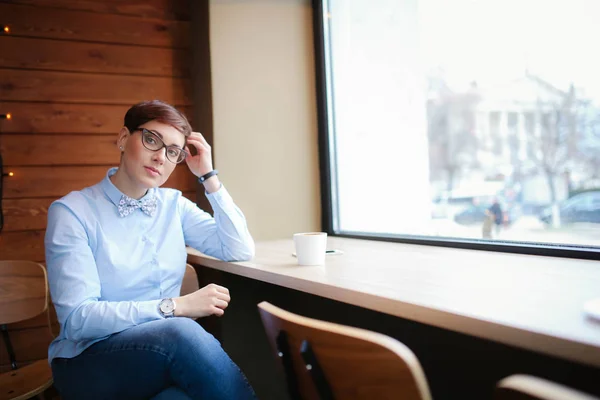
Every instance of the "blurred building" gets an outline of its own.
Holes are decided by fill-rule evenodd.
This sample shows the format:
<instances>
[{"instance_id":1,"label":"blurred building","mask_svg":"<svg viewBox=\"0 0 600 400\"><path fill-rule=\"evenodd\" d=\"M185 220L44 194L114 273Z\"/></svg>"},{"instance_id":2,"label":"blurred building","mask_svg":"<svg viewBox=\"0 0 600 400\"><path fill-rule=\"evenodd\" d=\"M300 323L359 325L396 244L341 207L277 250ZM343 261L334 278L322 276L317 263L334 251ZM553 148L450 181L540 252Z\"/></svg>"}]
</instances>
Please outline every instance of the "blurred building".
<instances>
[{"instance_id":1,"label":"blurred building","mask_svg":"<svg viewBox=\"0 0 600 400\"><path fill-rule=\"evenodd\" d=\"M568 197L569 190L590 177L585 175L599 142L597 110L589 99L585 99L582 90L576 90L572 85L566 90L559 89L536 75L526 72L524 76L506 83L492 86L479 86L473 82L468 89L458 93L449 88L440 77L430 79L428 102L429 139L431 180L438 192L442 190L451 191L478 181L503 181L507 188L517 192L521 203L535 207L545 205Z\"/></svg>"}]
</instances>

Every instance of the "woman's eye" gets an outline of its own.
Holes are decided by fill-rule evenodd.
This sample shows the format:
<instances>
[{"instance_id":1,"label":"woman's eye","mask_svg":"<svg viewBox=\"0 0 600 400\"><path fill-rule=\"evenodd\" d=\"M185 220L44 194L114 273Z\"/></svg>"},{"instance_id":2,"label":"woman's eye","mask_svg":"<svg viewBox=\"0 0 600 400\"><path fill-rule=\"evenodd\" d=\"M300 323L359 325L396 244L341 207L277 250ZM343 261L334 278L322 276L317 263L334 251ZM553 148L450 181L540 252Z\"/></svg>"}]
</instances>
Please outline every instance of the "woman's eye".
<instances>
[{"instance_id":1,"label":"woman's eye","mask_svg":"<svg viewBox=\"0 0 600 400\"><path fill-rule=\"evenodd\" d=\"M168 154L173 157L178 157L179 155L179 150L175 149L168 149Z\"/></svg>"},{"instance_id":2,"label":"woman's eye","mask_svg":"<svg viewBox=\"0 0 600 400\"><path fill-rule=\"evenodd\" d=\"M154 144L156 143L155 139L150 136L146 136L146 142L150 144Z\"/></svg>"}]
</instances>

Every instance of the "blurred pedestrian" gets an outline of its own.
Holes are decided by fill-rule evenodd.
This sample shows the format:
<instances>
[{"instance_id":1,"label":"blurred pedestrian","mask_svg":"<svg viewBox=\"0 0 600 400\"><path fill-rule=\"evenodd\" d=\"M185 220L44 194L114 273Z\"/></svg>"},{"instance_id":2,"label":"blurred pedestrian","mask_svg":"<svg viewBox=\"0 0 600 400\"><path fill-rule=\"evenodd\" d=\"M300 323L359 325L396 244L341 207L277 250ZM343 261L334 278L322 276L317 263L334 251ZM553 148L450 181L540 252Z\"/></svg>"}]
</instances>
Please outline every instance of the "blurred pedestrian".
<instances>
[{"instance_id":1,"label":"blurred pedestrian","mask_svg":"<svg viewBox=\"0 0 600 400\"><path fill-rule=\"evenodd\" d=\"M495 225L494 233L494 237L498 237L504 220L504 214L499 202L497 198L494 198L490 207L486 211L486 217L491 217L494 227ZM485 226L485 221L484 224Z\"/></svg>"}]
</instances>

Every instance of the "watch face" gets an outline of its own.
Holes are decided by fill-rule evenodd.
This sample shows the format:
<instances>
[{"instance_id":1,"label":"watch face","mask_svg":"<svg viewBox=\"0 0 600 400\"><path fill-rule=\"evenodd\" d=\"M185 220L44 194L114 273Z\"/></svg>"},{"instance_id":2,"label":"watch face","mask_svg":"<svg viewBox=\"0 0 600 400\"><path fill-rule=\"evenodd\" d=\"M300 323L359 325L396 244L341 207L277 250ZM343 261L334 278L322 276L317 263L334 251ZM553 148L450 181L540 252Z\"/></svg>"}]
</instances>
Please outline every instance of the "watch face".
<instances>
[{"instance_id":1,"label":"watch face","mask_svg":"<svg viewBox=\"0 0 600 400\"><path fill-rule=\"evenodd\" d=\"M171 314L174 310L174 303L172 299L165 299L161 301L160 305L160 309L163 314Z\"/></svg>"}]
</instances>

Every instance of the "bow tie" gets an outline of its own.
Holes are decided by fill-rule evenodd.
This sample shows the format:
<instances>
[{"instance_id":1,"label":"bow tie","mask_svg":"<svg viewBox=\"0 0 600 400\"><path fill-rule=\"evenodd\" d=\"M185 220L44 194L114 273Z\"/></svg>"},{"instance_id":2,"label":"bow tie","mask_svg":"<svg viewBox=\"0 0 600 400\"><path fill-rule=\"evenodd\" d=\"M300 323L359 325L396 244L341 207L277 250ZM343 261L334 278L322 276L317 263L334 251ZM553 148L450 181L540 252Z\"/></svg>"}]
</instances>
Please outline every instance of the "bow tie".
<instances>
[{"instance_id":1,"label":"bow tie","mask_svg":"<svg viewBox=\"0 0 600 400\"><path fill-rule=\"evenodd\" d=\"M152 217L155 215L157 207L157 201L155 196L151 196L142 200L137 200L132 198L125 195L122 195L118 205L118 210L121 217L125 217L134 212L138 207L142 211L147 215Z\"/></svg>"}]
</instances>

